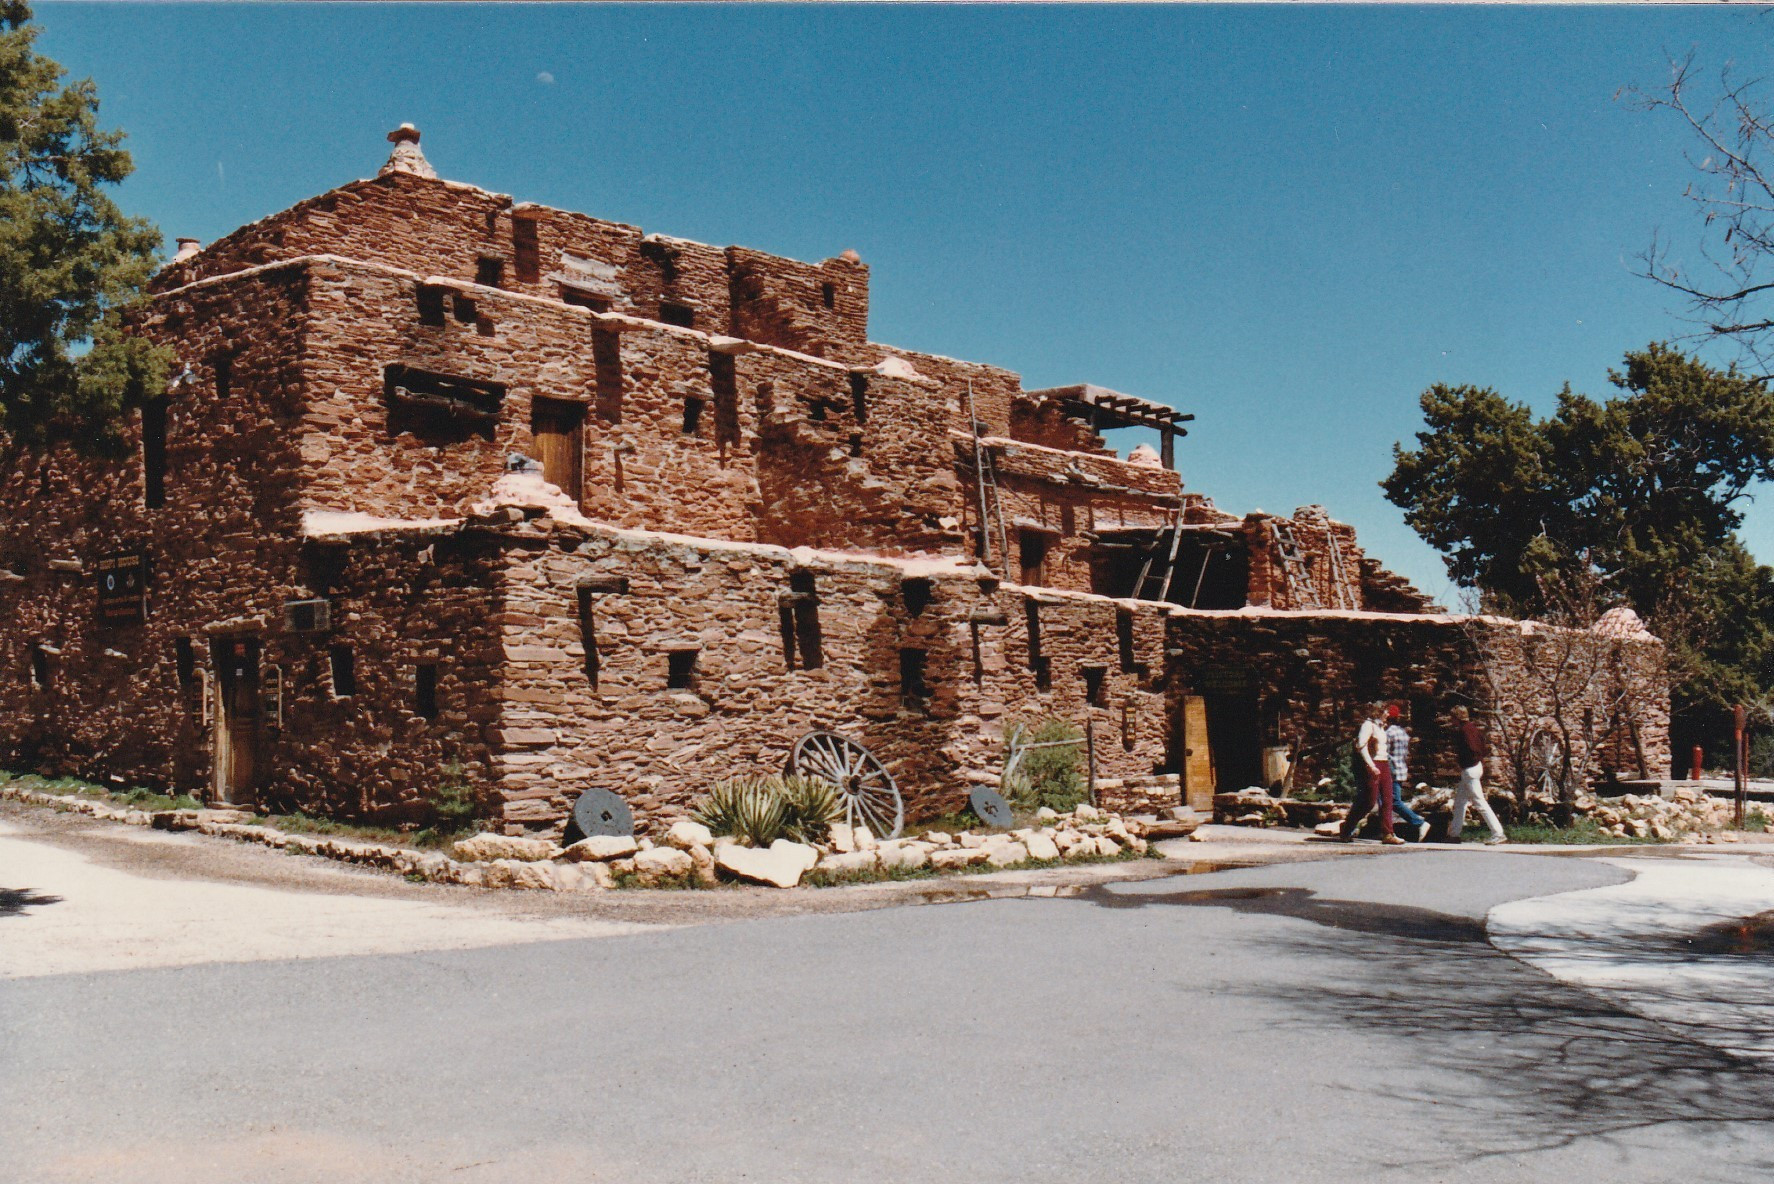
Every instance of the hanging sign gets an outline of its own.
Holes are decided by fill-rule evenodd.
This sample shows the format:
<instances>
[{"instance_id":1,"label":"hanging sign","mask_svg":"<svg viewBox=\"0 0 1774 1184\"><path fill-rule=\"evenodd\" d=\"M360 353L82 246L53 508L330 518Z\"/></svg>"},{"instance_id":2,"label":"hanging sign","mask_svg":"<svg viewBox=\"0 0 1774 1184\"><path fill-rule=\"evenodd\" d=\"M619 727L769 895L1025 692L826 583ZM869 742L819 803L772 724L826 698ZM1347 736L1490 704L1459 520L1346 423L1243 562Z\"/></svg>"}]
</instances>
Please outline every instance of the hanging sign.
<instances>
[{"instance_id":1,"label":"hanging sign","mask_svg":"<svg viewBox=\"0 0 1774 1184\"><path fill-rule=\"evenodd\" d=\"M140 552L127 552L100 557L93 566L98 592L97 609L99 622L109 625L141 624L145 619L145 556Z\"/></svg>"}]
</instances>

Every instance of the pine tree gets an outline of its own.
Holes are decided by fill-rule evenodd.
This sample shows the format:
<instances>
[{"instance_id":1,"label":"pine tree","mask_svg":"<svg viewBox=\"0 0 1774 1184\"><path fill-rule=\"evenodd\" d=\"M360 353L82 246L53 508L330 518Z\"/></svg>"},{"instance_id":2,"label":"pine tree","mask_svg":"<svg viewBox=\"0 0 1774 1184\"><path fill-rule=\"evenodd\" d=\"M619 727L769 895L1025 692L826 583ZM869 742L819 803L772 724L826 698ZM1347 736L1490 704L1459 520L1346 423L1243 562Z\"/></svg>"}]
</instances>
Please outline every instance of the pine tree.
<instances>
[{"instance_id":1,"label":"pine tree","mask_svg":"<svg viewBox=\"0 0 1774 1184\"><path fill-rule=\"evenodd\" d=\"M0 431L30 445L63 438L99 448L117 443L119 422L127 409L162 393L170 359L166 351L125 333L125 315L157 266L161 235L147 220L125 216L104 191L133 171L121 132L99 129L97 89L89 79L66 84L60 64L34 51L37 31L25 0L0 0Z\"/></svg>"}]
</instances>

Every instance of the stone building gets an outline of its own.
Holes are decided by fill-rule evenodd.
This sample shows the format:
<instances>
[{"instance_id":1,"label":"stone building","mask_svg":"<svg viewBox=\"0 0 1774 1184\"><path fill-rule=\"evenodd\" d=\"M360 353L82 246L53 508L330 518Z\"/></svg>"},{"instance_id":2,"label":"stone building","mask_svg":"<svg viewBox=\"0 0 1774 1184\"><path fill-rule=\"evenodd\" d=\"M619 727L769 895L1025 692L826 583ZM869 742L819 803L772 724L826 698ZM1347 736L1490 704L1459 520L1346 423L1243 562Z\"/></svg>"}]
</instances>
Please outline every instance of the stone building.
<instances>
[{"instance_id":1,"label":"stone building","mask_svg":"<svg viewBox=\"0 0 1774 1184\"><path fill-rule=\"evenodd\" d=\"M1669 761L1658 643L1633 631L1607 638L1594 678L1577 690L1518 676L1537 662L1532 625L1447 615L1360 550L1351 529L1311 506L1289 517L1226 514L1181 482L1174 455L1187 418L1164 404L1085 385L1026 391L1014 372L869 341L869 269L852 251L815 263L685 241L436 178L407 127L377 178L345 184L202 247L183 239L136 328L175 351L178 377L129 427L131 454L120 460L9 445L0 498L0 754L14 764L196 792L211 799L391 820L423 820L440 781L461 777L508 828L556 828L589 785L623 794L644 827L665 825L714 780L777 767L800 735L825 728L860 740L896 773L913 817L955 809L972 783L997 780L1008 720L1088 720L1105 795L1120 805L1160 805L1270 778L1264 751L1291 749L1296 780L1317 775L1364 697L1408 702L1430 766L1450 771L1435 734L1448 706L1467 701L1517 730L1583 701L1585 762L1656 774ZM1161 444L1118 456L1103 433L1148 428Z\"/></svg>"}]
</instances>

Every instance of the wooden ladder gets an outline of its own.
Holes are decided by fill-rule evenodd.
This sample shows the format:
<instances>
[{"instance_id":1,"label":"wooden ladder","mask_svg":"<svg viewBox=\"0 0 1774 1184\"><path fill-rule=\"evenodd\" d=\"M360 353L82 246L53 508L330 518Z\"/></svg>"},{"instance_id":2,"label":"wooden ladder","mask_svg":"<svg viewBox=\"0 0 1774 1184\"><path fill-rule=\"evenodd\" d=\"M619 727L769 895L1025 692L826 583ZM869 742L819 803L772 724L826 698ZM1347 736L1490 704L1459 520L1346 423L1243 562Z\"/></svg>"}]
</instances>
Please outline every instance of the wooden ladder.
<instances>
[{"instance_id":1,"label":"wooden ladder","mask_svg":"<svg viewBox=\"0 0 1774 1184\"><path fill-rule=\"evenodd\" d=\"M976 479L978 483L979 509L978 554L984 565L1004 579L1009 579L1008 535L1005 525L995 459L990 449L983 442L980 430L981 424L975 412L972 383L970 379L967 388L969 423L972 436ZM994 565L992 540L995 525L1000 563Z\"/></svg>"},{"instance_id":2,"label":"wooden ladder","mask_svg":"<svg viewBox=\"0 0 1774 1184\"><path fill-rule=\"evenodd\" d=\"M1135 587L1135 599L1146 600L1167 601L1182 536L1182 515L1180 510L1172 510L1165 528L1170 534L1168 549L1159 568L1159 553L1164 544L1162 534L1155 540L1153 549L1148 552ZM1150 595L1153 583L1157 585L1157 596Z\"/></svg>"},{"instance_id":3,"label":"wooden ladder","mask_svg":"<svg viewBox=\"0 0 1774 1184\"><path fill-rule=\"evenodd\" d=\"M1284 519L1270 519L1270 528L1276 544L1276 552L1282 562L1283 581L1293 608L1315 609L1323 607L1309 573L1291 522Z\"/></svg>"}]
</instances>

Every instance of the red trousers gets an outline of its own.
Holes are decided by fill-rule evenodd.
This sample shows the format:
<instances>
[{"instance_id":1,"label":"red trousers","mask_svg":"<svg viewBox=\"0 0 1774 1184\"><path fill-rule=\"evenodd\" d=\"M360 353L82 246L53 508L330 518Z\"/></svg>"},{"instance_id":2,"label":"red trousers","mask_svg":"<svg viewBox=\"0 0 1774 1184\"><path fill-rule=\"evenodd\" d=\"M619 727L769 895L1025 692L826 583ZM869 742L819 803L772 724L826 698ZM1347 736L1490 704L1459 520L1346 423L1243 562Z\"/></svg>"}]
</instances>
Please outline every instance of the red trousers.
<instances>
[{"instance_id":1,"label":"red trousers","mask_svg":"<svg viewBox=\"0 0 1774 1184\"><path fill-rule=\"evenodd\" d=\"M1375 761L1375 771L1369 772L1363 764L1363 784L1342 827L1342 833L1348 836L1355 835L1362 820L1378 804L1380 812L1382 833L1387 836L1394 834L1393 803L1393 781L1389 761L1383 759Z\"/></svg>"}]
</instances>

